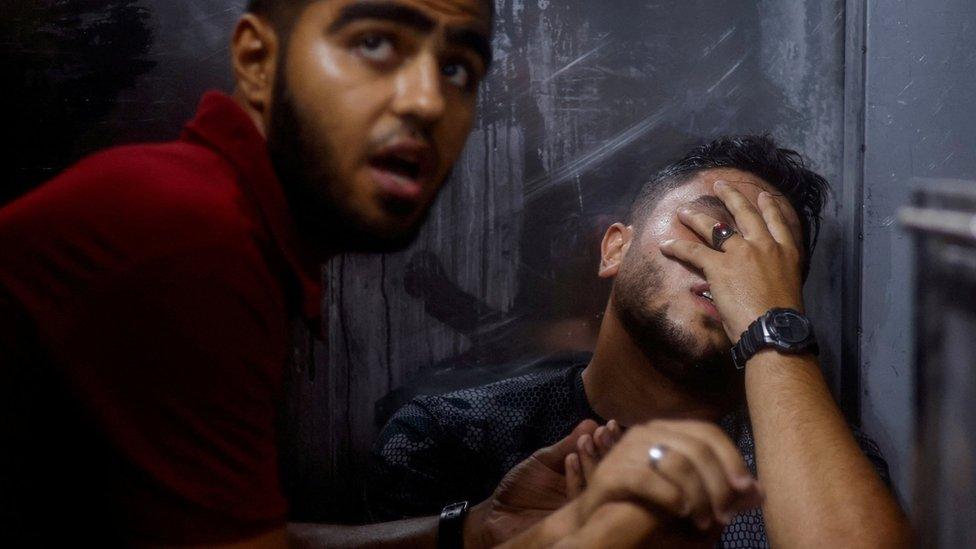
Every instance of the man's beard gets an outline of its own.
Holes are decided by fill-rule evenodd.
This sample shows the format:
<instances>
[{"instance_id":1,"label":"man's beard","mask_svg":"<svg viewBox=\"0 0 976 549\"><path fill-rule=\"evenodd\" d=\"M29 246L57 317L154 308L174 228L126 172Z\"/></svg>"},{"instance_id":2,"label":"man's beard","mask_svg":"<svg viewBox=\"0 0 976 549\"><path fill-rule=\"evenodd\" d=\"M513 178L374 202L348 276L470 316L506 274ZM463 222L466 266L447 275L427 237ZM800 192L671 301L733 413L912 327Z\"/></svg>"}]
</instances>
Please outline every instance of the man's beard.
<instances>
[{"instance_id":1,"label":"man's beard","mask_svg":"<svg viewBox=\"0 0 976 549\"><path fill-rule=\"evenodd\" d=\"M301 234L323 253L350 252L391 252L401 250L413 242L427 217L429 208L407 229L391 231L369 226L364 219L343 207L346 197L342 193L342 186L334 184L338 177L332 150L325 143L319 143L315 133L299 113L284 76L285 70L282 66L281 77L276 82L268 138L268 149L272 164L284 191L290 211Z\"/></svg>"},{"instance_id":2,"label":"man's beard","mask_svg":"<svg viewBox=\"0 0 976 549\"><path fill-rule=\"evenodd\" d=\"M615 282L613 293L614 310L627 333L657 371L687 391L705 396L718 395L731 395L738 392L738 379L729 352L704 346L693 334L670 319L668 313L669 303L653 309L647 304L663 287L661 268L650 259L646 259L642 262L625 264Z\"/></svg>"}]
</instances>

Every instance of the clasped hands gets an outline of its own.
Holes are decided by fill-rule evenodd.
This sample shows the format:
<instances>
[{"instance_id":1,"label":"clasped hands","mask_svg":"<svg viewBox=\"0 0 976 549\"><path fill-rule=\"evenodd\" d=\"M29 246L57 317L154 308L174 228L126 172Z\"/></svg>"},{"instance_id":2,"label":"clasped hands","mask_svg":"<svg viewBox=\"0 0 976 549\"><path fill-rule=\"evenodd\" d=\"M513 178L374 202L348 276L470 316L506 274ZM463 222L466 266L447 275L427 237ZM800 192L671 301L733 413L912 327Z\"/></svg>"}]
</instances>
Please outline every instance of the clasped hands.
<instances>
[{"instance_id":1,"label":"clasped hands","mask_svg":"<svg viewBox=\"0 0 976 549\"><path fill-rule=\"evenodd\" d=\"M472 509L465 526L466 547L486 547L506 542L512 547L564 546L569 547L629 547L652 541L678 546L711 546L737 513L758 506L764 498L762 487L749 471L735 446L721 429L711 423L691 420L658 420L624 430L613 420L603 427L587 419L562 441L538 451L510 471L490 498ZM650 461L649 448L664 448L664 456L655 464Z\"/></svg>"}]
</instances>

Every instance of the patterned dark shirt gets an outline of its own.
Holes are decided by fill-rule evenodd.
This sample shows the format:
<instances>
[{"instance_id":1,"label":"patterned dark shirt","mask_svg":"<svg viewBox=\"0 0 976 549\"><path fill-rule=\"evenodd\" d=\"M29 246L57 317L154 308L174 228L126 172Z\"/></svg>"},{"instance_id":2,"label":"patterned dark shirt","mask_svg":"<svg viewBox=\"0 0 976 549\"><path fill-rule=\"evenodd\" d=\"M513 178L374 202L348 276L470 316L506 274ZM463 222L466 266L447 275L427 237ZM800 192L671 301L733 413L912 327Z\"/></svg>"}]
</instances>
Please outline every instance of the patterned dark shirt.
<instances>
[{"instance_id":1,"label":"patterned dark shirt","mask_svg":"<svg viewBox=\"0 0 976 549\"><path fill-rule=\"evenodd\" d=\"M552 444L564 437L585 418L605 423L590 407L583 388L582 373L585 363L526 375L438 396L420 396L399 410L382 431L372 455L370 479L366 491L367 507L373 520L382 521L437 514L447 504L459 501L481 502L490 495L506 472L538 449ZM738 515L722 534L720 548L769 548L761 510L757 509ZM736 444L750 469L756 473L755 448L748 418L744 411L727 415L719 424ZM887 466L875 444L855 430L857 440L884 480L888 482Z\"/></svg>"}]
</instances>

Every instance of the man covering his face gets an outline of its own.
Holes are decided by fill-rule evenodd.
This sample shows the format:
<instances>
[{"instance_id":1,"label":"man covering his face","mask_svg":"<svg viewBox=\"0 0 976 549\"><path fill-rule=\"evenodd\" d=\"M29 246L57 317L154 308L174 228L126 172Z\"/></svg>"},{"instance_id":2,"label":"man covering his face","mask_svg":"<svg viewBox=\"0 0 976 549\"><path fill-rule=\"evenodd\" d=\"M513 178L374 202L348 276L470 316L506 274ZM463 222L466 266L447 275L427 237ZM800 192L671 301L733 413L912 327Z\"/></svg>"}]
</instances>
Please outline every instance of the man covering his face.
<instances>
[{"instance_id":1,"label":"man covering his face","mask_svg":"<svg viewBox=\"0 0 976 549\"><path fill-rule=\"evenodd\" d=\"M807 168L796 152L778 148L768 136L725 137L695 149L654 176L641 190L627 222L609 226L602 244L599 276L615 278L595 351L588 364L553 363L548 371L444 395L419 397L396 413L381 435L374 452L374 483L367 495L375 519L400 518L428 512L452 501L479 500L492 494L502 476L534 451L563 437L583 420L604 425L577 441L577 451L563 462L569 499L610 475L650 465L656 474L644 487L655 506L656 526L645 535L656 542L730 547L805 546L896 546L908 543L906 521L886 486L887 468L874 443L848 428L831 397L817 365L812 337L764 341L762 330L804 328L801 288L816 239L828 182ZM637 450L626 438L635 431L646 434L643 460L620 460L619 446ZM795 326L779 325L793 318L801 322ZM585 492L574 500L586 506Z\"/></svg>"}]
</instances>

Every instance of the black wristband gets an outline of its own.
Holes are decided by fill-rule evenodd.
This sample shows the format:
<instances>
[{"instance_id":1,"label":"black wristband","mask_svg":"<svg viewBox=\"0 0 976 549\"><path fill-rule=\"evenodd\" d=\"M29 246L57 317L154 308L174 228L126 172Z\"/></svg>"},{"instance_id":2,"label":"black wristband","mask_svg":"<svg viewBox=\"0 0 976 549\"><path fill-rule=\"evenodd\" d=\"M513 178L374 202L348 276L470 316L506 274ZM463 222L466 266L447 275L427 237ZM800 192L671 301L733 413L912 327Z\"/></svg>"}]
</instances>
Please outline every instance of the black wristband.
<instances>
[{"instance_id":1,"label":"black wristband","mask_svg":"<svg viewBox=\"0 0 976 549\"><path fill-rule=\"evenodd\" d=\"M468 510L468 502L464 501L447 505L443 509L440 516L437 540L437 549L463 549L464 544L463 535L463 529L464 519Z\"/></svg>"},{"instance_id":2,"label":"black wristband","mask_svg":"<svg viewBox=\"0 0 976 549\"><path fill-rule=\"evenodd\" d=\"M818 348L810 321L801 313L793 309L781 308L773 308L761 316L748 327L730 350L735 367L740 370L744 369L747 361L764 348L771 348L780 352L790 354L807 353L818 355Z\"/></svg>"},{"instance_id":3,"label":"black wristband","mask_svg":"<svg viewBox=\"0 0 976 549\"><path fill-rule=\"evenodd\" d=\"M732 349L733 361L737 369L744 369L746 362L760 350L764 342L763 328L760 319L750 325L741 335L738 343L734 345Z\"/></svg>"}]
</instances>

